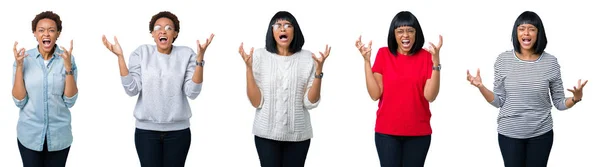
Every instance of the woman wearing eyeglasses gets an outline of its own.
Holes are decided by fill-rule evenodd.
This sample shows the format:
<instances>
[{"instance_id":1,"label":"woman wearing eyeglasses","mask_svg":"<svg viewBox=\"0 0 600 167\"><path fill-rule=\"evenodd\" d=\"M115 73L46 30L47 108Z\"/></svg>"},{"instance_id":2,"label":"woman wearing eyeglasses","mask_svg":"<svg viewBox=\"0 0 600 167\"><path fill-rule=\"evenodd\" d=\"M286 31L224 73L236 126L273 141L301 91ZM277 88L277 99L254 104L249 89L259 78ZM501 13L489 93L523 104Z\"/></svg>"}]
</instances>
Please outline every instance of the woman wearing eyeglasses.
<instances>
[{"instance_id":1,"label":"woman wearing eyeglasses","mask_svg":"<svg viewBox=\"0 0 600 167\"><path fill-rule=\"evenodd\" d=\"M249 54L244 51L243 44L239 47L239 52L246 64L247 94L252 106L256 108L253 130L255 144L262 167L303 167L305 162L309 148L311 138L313 137L309 111L317 107L320 101L320 95L323 64L330 52L330 47L326 46L325 52L318 57L309 51L302 49L304 42L304 37L297 21L291 13L284 11L280 11L271 18L267 31L265 48L257 49L251 48Z\"/></svg>"},{"instance_id":2,"label":"woman wearing eyeglasses","mask_svg":"<svg viewBox=\"0 0 600 167\"><path fill-rule=\"evenodd\" d=\"M180 23L176 15L165 11L153 16L149 24L149 29L156 45L140 45L129 57L129 68L125 62L123 52L116 38L114 44L110 43L103 35L103 42L107 49L116 55L118 59L122 84L126 93L130 96L138 95L138 100L134 110L134 115L136 119L135 142L137 152L142 167L156 166L161 167L184 167L191 141L190 123L191 111L187 98L194 99L198 96L202 88L203 78L204 53L212 40L213 34L203 45L197 41L198 54L193 49L185 46L178 46L172 45L178 36Z\"/></svg>"}]
</instances>

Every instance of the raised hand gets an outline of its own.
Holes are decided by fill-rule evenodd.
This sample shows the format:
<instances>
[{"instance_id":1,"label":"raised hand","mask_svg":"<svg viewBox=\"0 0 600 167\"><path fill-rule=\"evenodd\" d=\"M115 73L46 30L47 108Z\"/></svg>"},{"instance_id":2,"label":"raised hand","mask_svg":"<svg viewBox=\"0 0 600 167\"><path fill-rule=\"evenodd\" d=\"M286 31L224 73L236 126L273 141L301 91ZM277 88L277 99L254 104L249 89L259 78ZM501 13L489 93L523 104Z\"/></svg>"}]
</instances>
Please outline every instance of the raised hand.
<instances>
[{"instance_id":1,"label":"raised hand","mask_svg":"<svg viewBox=\"0 0 600 167\"><path fill-rule=\"evenodd\" d=\"M439 40L438 45L434 45L433 43L429 42L430 45L428 49L427 50L431 53L432 57L432 60L435 65L435 63L439 64L440 59L439 58L439 53L441 46L442 48L443 42L443 38L440 34L439 36Z\"/></svg>"},{"instance_id":2,"label":"raised hand","mask_svg":"<svg viewBox=\"0 0 600 167\"><path fill-rule=\"evenodd\" d=\"M73 40L70 41L70 46L69 50L65 49L62 45L61 48L63 51L64 52L59 55L63 58L64 62L64 66L66 70L71 70L72 65L71 58L73 46Z\"/></svg>"},{"instance_id":3,"label":"raised hand","mask_svg":"<svg viewBox=\"0 0 600 167\"><path fill-rule=\"evenodd\" d=\"M22 67L24 58L28 56L29 55L25 53L25 49L23 48L22 48L18 50L17 49L18 42L16 41L15 41L13 49L15 59L16 63L16 65Z\"/></svg>"},{"instance_id":4,"label":"raised hand","mask_svg":"<svg viewBox=\"0 0 600 167\"><path fill-rule=\"evenodd\" d=\"M584 87L587 83L588 82L587 80L582 83L581 84L581 79L578 80L578 85L573 87L573 89L566 89L569 91L573 93L573 97L575 101L577 101L581 99L583 95L582 91Z\"/></svg>"},{"instance_id":5,"label":"raised hand","mask_svg":"<svg viewBox=\"0 0 600 167\"><path fill-rule=\"evenodd\" d=\"M325 49L325 53L321 52L319 52L321 56L317 58L313 52L312 57L315 61L317 65L317 72L323 71L322 70L324 62L329 55L330 53L331 47L327 45L326 45Z\"/></svg>"},{"instance_id":6,"label":"raised hand","mask_svg":"<svg viewBox=\"0 0 600 167\"><path fill-rule=\"evenodd\" d=\"M108 41L105 35L103 35L102 39L103 43L107 49L111 51L113 53L118 56L123 56L123 53L120 45L118 41L116 36L114 37L114 41L115 43L113 44Z\"/></svg>"},{"instance_id":7,"label":"raised hand","mask_svg":"<svg viewBox=\"0 0 600 167\"><path fill-rule=\"evenodd\" d=\"M361 38L363 36L359 36L358 40L356 41L355 45L358 49L363 57L365 61L370 61L371 53L372 47L371 49L372 44L372 40L371 42L370 40L368 46L364 46L366 45L362 43Z\"/></svg>"},{"instance_id":8,"label":"raised hand","mask_svg":"<svg viewBox=\"0 0 600 167\"><path fill-rule=\"evenodd\" d=\"M468 69L467 72L467 82L468 80L471 84L472 85L479 88L482 86L483 86L482 81L480 74L480 70L478 68L477 71L476 76L472 76L469 71Z\"/></svg>"},{"instance_id":9,"label":"raised hand","mask_svg":"<svg viewBox=\"0 0 600 167\"><path fill-rule=\"evenodd\" d=\"M242 42L239 48L239 53L242 57L247 67L252 67L252 57L254 49L254 47L251 48L249 53L246 53L243 47L243 43Z\"/></svg>"},{"instance_id":10,"label":"raised hand","mask_svg":"<svg viewBox=\"0 0 600 167\"><path fill-rule=\"evenodd\" d=\"M200 42L201 41L197 40L197 52L198 52L197 54L198 58L197 56L198 61L201 61L203 59L205 51L212 41L214 36L214 34L211 34L209 38L208 38L204 44L200 44Z\"/></svg>"}]
</instances>

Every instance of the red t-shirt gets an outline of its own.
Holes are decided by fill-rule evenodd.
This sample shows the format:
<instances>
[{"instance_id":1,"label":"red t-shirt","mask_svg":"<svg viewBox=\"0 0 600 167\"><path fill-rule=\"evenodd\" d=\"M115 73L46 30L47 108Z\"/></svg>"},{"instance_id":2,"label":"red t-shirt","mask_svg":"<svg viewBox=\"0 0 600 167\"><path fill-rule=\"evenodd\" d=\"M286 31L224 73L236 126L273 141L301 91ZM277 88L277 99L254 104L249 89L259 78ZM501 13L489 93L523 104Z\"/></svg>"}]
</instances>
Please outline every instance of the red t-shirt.
<instances>
[{"instance_id":1,"label":"red t-shirt","mask_svg":"<svg viewBox=\"0 0 600 167\"><path fill-rule=\"evenodd\" d=\"M430 124L431 113L429 107L429 103L424 96L424 90L426 82L431 76L433 64L431 55L428 51L421 49L415 54L409 56L400 54L395 56L389 51L388 47L381 47L378 52L372 70L373 72L382 74L383 92L379 100L375 130L376 132L384 134L402 136L421 136L430 135L432 131Z\"/></svg>"}]
</instances>

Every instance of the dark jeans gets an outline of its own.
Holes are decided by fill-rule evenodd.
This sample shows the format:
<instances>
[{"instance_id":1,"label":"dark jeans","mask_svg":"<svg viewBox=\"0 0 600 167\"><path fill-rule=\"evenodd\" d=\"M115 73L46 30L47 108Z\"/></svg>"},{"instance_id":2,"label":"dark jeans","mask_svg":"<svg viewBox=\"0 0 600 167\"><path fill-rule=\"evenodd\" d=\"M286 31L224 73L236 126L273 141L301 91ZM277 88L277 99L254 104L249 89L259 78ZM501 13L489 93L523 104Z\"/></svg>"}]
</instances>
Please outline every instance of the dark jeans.
<instances>
[{"instance_id":1,"label":"dark jeans","mask_svg":"<svg viewBox=\"0 0 600 167\"><path fill-rule=\"evenodd\" d=\"M46 140L45 139L42 152L31 150L25 147L17 140L20 153L22 159L23 167L65 167L70 147L59 151L55 151L49 152L47 146Z\"/></svg>"},{"instance_id":2,"label":"dark jeans","mask_svg":"<svg viewBox=\"0 0 600 167\"><path fill-rule=\"evenodd\" d=\"M430 145L431 139L431 135L423 136L396 136L383 134L379 133L375 133L375 142L380 162L381 167L423 167L425 162L426 158Z\"/></svg>"},{"instance_id":3,"label":"dark jeans","mask_svg":"<svg viewBox=\"0 0 600 167\"><path fill-rule=\"evenodd\" d=\"M135 143L138 156L142 167L184 167L186 159L191 143L191 133L189 128L175 131L157 131L145 130L136 128L135 133Z\"/></svg>"},{"instance_id":4,"label":"dark jeans","mask_svg":"<svg viewBox=\"0 0 600 167\"><path fill-rule=\"evenodd\" d=\"M303 141L297 142L293 142L279 141L267 139L255 136L255 143L259 158L261 167L303 167L306 159L310 144L310 139Z\"/></svg>"},{"instance_id":5,"label":"dark jeans","mask_svg":"<svg viewBox=\"0 0 600 167\"><path fill-rule=\"evenodd\" d=\"M500 148L503 158L505 167L546 167L549 157L553 143L553 130L552 130L544 134L536 137L525 139L517 139L498 134L498 139Z\"/></svg>"}]
</instances>

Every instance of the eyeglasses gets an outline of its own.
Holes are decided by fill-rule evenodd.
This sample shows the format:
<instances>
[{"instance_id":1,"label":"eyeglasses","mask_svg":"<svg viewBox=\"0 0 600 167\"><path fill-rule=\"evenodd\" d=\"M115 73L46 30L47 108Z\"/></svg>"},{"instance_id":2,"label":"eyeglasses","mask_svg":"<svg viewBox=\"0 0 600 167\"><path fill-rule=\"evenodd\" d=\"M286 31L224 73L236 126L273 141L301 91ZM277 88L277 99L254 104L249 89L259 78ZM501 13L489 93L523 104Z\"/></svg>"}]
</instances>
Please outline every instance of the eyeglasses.
<instances>
[{"instance_id":1,"label":"eyeglasses","mask_svg":"<svg viewBox=\"0 0 600 167\"><path fill-rule=\"evenodd\" d=\"M165 31L173 31L174 30L170 25L166 25L164 28ZM154 25L154 31L160 30L162 27L160 25L156 25L155 27Z\"/></svg>"},{"instance_id":2,"label":"eyeglasses","mask_svg":"<svg viewBox=\"0 0 600 167\"><path fill-rule=\"evenodd\" d=\"M283 25L280 23L276 23L272 25L273 29L277 30L278 29L282 28L283 27L285 29L291 29L293 27L291 23L284 23Z\"/></svg>"}]
</instances>

